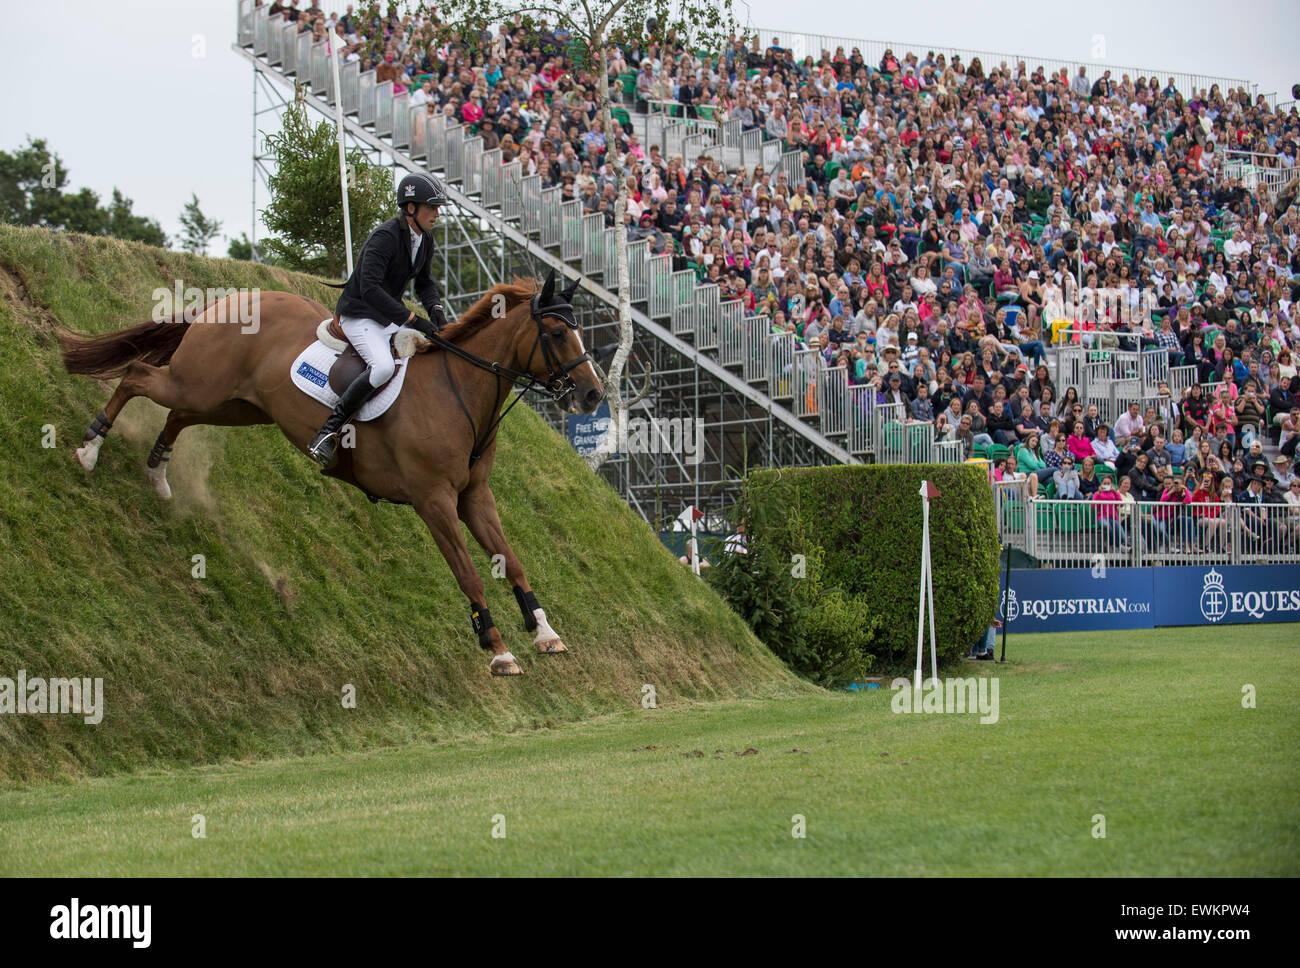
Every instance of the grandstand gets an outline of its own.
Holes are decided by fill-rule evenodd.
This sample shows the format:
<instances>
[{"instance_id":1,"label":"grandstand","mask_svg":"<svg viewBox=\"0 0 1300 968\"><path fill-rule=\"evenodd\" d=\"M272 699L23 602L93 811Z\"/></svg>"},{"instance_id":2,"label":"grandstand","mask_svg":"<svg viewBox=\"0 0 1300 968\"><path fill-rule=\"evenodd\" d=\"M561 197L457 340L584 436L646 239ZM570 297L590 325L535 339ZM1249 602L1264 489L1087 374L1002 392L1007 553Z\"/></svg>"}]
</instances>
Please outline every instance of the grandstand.
<instances>
[{"instance_id":1,"label":"grandstand","mask_svg":"<svg viewBox=\"0 0 1300 968\"><path fill-rule=\"evenodd\" d=\"M706 426L702 459L688 466L673 454L624 454L603 471L642 515L655 524L686 506L722 507L745 469L756 465L985 460L994 481L1004 538L1040 560L1071 564L1101 556L1122 564L1297 559L1299 489L1291 487L1297 433L1296 298L1300 293L1300 213L1288 205L1297 173L1300 113L1242 79L1071 64L1038 57L765 31L718 54L653 49L609 65L622 143L640 162L625 227L612 223L615 188L585 82L553 36L536 48L505 32L465 51L431 52L408 21L338 23L334 15L239 0L237 51L255 67L255 95L281 108L296 83L322 113L340 96L349 138L397 168L437 170L450 185L457 210L441 229L444 289L459 308L502 278L551 266L582 279L592 299L583 321L595 346L613 339L615 232L627 231L637 359L655 375L645 408L662 418L693 417ZM1162 476L1136 474L1131 453L1094 449L1102 423L1112 440L1132 403L1142 421L1123 425ZM1108 475L1140 503L1115 509L1129 526L1118 528L1093 498ZM324 38L337 30L345 43L339 92L334 90ZM1057 437L1088 471L1079 487L1057 458ZM1207 469L1214 495L1199 486L1168 486Z\"/></svg>"}]
</instances>

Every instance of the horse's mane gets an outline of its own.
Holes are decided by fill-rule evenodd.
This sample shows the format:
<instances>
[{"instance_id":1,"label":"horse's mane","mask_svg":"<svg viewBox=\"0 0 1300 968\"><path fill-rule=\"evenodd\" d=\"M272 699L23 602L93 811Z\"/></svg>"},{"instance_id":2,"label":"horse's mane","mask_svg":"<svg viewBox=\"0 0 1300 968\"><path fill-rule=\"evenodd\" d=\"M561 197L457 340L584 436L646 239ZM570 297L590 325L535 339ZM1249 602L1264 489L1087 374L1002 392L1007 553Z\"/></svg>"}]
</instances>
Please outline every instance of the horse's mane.
<instances>
[{"instance_id":1,"label":"horse's mane","mask_svg":"<svg viewBox=\"0 0 1300 968\"><path fill-rule=\"evenodd\" d=\"M505 297L505 313L509 312L530 298L537 290L536 280L517 277L511 283L498 283L490 289L453 323L442 330L439 335L451 342L459 342L472 335L497 318L502 316L499 310L494 315L493 308L498 297Z\"/></svg>"}]
</instances>

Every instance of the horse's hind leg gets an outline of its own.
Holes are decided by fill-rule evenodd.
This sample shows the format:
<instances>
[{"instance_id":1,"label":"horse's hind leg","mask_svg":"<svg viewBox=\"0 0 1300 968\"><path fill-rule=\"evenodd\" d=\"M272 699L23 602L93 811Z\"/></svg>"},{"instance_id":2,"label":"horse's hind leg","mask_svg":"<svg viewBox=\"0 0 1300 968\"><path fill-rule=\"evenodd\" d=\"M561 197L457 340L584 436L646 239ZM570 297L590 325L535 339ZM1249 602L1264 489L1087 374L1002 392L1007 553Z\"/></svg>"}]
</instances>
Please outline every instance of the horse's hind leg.
<instances>
[{"instance_id":1,"label":"horse's hind leg","mask_svg":"<svg viewBox=\"0 0 1300 968\"><path fill-rule=\"evenodd\" d=\"M166 478L167 465L179 433L187 427L199 424L230 426L241 426L270 423L271 419L259 408L243 400L231 400L212 410L201 412L182 410L172 410L149 455L145 473L157 493L165 500L170 498L172 493Z\"/></svg>"},{"instance_id":2,"label":"horse's hind leg","mask_svg":"<svg viewBox=\"0 0 1300 968\"><path fill-rule=\"evenodd\" d=\"M210 411L226 402L219 396L214 396L214 390L202 387L187 388L174 378L169 367L158 367L136 361L130 363L106 406L96 416L83 436L83 445L74 452L74 459L87 471L93 470L96 464L99 450L114 422L127 402L138 396L144 396L169 409L184 409L196 412Z\"/></svg>"}]
</instances>

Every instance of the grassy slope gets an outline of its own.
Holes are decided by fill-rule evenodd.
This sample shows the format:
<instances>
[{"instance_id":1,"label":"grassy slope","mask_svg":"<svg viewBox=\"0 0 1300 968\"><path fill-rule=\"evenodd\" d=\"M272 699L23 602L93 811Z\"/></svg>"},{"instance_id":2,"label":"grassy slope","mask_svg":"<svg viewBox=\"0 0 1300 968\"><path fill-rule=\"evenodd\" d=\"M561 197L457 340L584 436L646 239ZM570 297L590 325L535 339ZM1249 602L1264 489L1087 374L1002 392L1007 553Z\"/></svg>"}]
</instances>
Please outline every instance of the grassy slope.
<instances>
[{"instance_id":1,"label":"grassy slope","mask_svg":"<svg viewBox=\"0 0 1300 968\"><path fill-rule=\"evenodd\" d=\"M305 277L227 260L208 260L135 245L0 226L0 455L0 674L104 676L107 714L95 728L68 716L0 716L0 779L20 780L395 744L488 729L514 730L611 712L640 704L642 684L655 684L661 706L701 699L750 697L805 689L756 641L736 616L664 551L652 534L528 408L516 408L504 424L493 482L504 524L550 618L573 652L563 657L533 656L508 583L489 580L488 604L527 673L521 681L492 681L468 624L468 609L428 531L409 508L371 504L358 492L323 477L271 427L244 429L192 428L180 438L170 472L175 499L160 503L142 477L143 461L165 415L147 400L132 401L118 420L93 475L87 476L68 459L90 417L106 402L110 385L63 373L50 332L53 322L96 333L147 318L157 285L239 286L295 290L332 306L333 291ZM345 711L339 697L344 682L358 687L358 708ZM207 578L190 577L194 554L206 555ZM57 428L58 447L40 446L46 424ZM470 541L486 578L486 556Z\"/></svg>"},{"instance_id":2,"label":"grassy slope","mask_svg":"<svg viewBox=\"0 0 1300 968\"><path fill-rule=\"evenodd\" d=\"M500 874L782 874L1120 876L1294 875L1300 872L1300 785L1293 754L1300 736L1298 625L1265 625L1247 629L1160 630L1129 641L1114 633L1011 638L1012 664L969 663L960 674L1000 676L999 723L981 726L975 716L894 716L887 691L632 712L528 735L136 776L0 793L0 875L285 874L343 875ZM190 837L194 813L207 817L207 840ZM1257 687L1257 709L1240 706L1245 682ZM806 839L791 837L791 817L806 817ZM496 814L505 815L506 838L490 836ZM1106 817L1106 839L1091 836L1098 812Z\"/></svg>"}]
</instances>

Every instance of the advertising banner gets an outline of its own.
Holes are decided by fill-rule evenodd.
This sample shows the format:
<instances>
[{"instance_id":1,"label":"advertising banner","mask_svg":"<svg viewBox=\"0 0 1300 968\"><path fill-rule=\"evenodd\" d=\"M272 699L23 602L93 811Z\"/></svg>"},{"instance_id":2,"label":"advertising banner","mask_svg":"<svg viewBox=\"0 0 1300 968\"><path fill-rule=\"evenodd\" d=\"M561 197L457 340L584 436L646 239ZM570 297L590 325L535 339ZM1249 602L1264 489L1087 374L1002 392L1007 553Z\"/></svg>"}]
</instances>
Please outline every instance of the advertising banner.
<instances>
[{"instance_id":1,"label":"advertising banner","mask_svg":"<svg viewBox=\"0 0 1300 968\"><path fill-rule=\"evenodd\" d=\"M1249 565L1233 566L1154 568L1155 626L1171 626L1265 622L1300 622L1300 565Z\"/></svg>"},{"instance_id":2,"label":"advertising banner","mask_svg":"<svg viewBox=\"0 0 1300 968\"><path fill-rule=\"evenodd\" d=\"M1141 629L1153 628L1153 568L1104 568L1100 569L1034 569L1012 572L1009 591L1000 616L1009 623L1009 633Z\"/></svg>"},{"instance_id":3,"label":"advertising banner","mask_svg":"<svg viewBox=\"0 0 1300 968\"><path fill-rule=\"evenodd\" d=\"M1156 627L1274 622L1300 622L1300 565L1176 566L1172 567L1014 570L998 616L1009 622L1009 633L1148 629Z\"/></svg>"}]
</instances>

